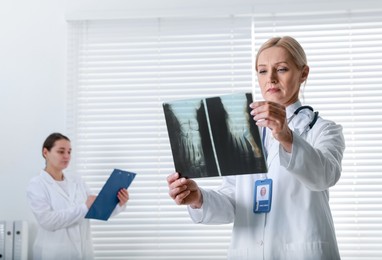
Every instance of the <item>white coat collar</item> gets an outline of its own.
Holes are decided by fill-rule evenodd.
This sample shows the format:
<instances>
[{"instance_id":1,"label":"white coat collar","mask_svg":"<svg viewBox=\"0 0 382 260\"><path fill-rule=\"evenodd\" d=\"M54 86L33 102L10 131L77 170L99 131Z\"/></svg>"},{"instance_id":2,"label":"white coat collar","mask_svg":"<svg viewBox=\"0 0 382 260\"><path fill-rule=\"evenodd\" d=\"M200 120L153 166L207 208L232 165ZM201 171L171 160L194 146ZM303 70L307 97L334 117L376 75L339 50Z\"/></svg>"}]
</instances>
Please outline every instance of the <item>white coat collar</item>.
<instances>
[{"instance_id":1,"label":"white coat collar","mask_svg":"<svg viewBox=\"0 0 382 260\"><path fill-rule=\"evenodd\" d=\"M299 136L303 134L314 117L314 112L309 109L303 109L299 111L299 112L289 123L289 128L293 130ZM298 99L298 101L291 105L286 108L287 118L288 120L292 117L294 112L300 107L303 105L301 103Z\"/></svg>"},{"instance_id":2,"label":"white coat collar","mask_svg":"<svg viewBox=\"0 0 382 260\"><path fill-rule=\"evenodd\" d=\"M68 183L69 195L69 197L56 182L50 174L44 170L41 170L40 175L43 180L50 185L59 192L62 196L66 198L70 201L73 201L77 187L77 183L72 179L67 177L66 173L65 175L64 173L64 179L65 177Z\"/></svg>"},{"instance_id":3,"label":"white coat collar","mask_svg":"<svg viewBox=\"0 0 382 260\"><path fill-rule=\"evenodd\" d=\"M303 105L301 103L298 99L296 102L286 107L286 109L287 119L291 118L291 117L296 110Z\"/></svg>"}]
</instances>

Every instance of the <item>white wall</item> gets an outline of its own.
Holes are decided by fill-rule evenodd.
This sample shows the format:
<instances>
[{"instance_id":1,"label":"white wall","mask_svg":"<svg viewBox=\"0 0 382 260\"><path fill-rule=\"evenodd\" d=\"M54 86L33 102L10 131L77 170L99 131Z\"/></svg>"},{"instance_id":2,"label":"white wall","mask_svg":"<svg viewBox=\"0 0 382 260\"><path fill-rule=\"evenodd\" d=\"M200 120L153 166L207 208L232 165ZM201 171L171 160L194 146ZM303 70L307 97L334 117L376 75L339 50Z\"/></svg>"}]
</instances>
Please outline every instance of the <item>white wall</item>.
<instances>
[{"instance_id":1,"label":"white wall","mask_svg":"<svg viewBox=\"0 0 382 260\"><path fill-rule=\"evenodd\" d=\"M1 120L0 135L1 152L0 161L0 220L9 220L22 219L30 222L30 249L35 235L35 222L26 202L25 193L26 186L30 178L39 173L40 169L45 165L40 153L42 143L46 136L53 131L59 131L65 133L66 73L66 44L67 38L66 19L139 17L150 16L172 16L245 13L254 12L275 12L286 11L348 9L369 8L382 8L382 1L376 0L359 1L351 0L322 0L318 1L308 0L290 0L287 5L282 0L270 0L266 1L254 0L192 0L82 0L69 0L65 1L45 0L27 1L14 0L0 2L0 116Z\"/></svg>"},{"instance_id":2,"label":"white wall","mask_svg":"<svg viewBox=\"0 0 382 260\"><path fill-rule=\"evenodd\" d=\"M112 18L140 17L165 16L209 15L216 15L249 13L253 12L257 13L286 12L309 11L330 10L341 10L365 8L382 8L382 2L379 0L365 0L361 1L357 0L265 0L175 0L100 0L68 0L68 4L67 13L69 18L103 18L107 19Z\"/></svg>"},{"instance_id":3,"label":"white wall","mask_svg":"<svg viewBox=\"0 0 382 260\"><path fill-rule=\"evenodd\" d=\"M0 220L20 220L35 221L27 205L25 193L27 183L31 177L37 174L44 164L40 151L43 140L51 131L65 131L65 74L66 36L65 7L62 1L48 0L27 1L13 0L0 2L0 116L1 120L0 133L1 154L0 159ZM35 229L33 225L30 229L30 234L34 237Z\"/></svg>"}]
</instances>

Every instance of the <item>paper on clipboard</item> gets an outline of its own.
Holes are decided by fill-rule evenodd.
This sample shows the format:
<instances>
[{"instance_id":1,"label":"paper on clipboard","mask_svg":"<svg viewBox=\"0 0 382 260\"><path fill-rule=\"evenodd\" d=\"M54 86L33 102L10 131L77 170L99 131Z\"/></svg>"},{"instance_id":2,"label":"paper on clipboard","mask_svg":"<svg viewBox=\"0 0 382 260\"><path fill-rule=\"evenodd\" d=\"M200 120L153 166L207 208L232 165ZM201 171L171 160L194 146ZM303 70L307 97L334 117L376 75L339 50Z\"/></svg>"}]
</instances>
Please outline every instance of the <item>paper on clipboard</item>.
<instances>
[{"instance_id":1,"label":"paper on clipboard","mask_svg":"<svg viewBox=\"0 0 382 260\"><path fill-rule=\"evenodd\" d=\"M130 172L117 169L114 169L110 176L104 185L85 217L91 219L108 220L108 219L112 213L119 201L117 197L118 191L123 188L128 188L137 174Z\"/></svg>"}]
</instances>

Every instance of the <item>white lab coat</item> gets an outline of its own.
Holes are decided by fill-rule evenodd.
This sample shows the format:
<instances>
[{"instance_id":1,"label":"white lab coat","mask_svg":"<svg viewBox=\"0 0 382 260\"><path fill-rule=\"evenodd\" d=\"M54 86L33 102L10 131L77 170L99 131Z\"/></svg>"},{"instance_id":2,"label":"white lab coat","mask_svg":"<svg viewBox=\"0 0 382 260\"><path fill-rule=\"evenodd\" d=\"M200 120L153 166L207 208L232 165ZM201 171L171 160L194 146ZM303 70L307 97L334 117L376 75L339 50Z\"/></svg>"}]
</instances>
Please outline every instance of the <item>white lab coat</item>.
<instances>
[{"instance_id":1,"label":"white lab coat","mask_svg":"<svg viewBox=\"0 0 382 260\"><path fill-rule=\"evenodd\" d=\"M215 190L202 189L203 205L201 209L188 208L192 220L196 223L215 224L234 223L230 247L228 251L228 259L235 260L277 259L296 260L325 260L340 259L331 212L329 205L329 194L328 189L339 180L341 172L341 162L345 145L341 126L319 117L312 130L306 131L306 127L312 120L313 114L310 110L304 109L290 122L289 126L293 131L293 145L291 154L286 153L277 140L273 139L270 131L266 132L270 142L267 148L268 152L267 162L268 166L268 174L241 175L224 177L221 187ZM257 214L253 213L254 195L254 184L256 180L270 177L273 181L272 201L271 212ZM291 116L294 111L302 105L299 101L287 108L287 117Z\"/></svg>"},{"instance_id":2,"label":"white lab coat","mask_svg":"<svg viewBox=\"0 0 382 260\"><path fill-rule=\"evenodd\" d=\"M64 174L68 184L69 195L67 195L51 176L42 169L41 174L32 178L27 189L27 196L31 209L34 214L39 225L33 249L33 259L37 260L56 260L93 259L93 248L90 230L90 225L89 220L84 218L88 210L85 203L87 198L91 193L82 179L74 176ZM118 205L112 215L117 214L125 208Z\"/></svg>"}]
</instances>

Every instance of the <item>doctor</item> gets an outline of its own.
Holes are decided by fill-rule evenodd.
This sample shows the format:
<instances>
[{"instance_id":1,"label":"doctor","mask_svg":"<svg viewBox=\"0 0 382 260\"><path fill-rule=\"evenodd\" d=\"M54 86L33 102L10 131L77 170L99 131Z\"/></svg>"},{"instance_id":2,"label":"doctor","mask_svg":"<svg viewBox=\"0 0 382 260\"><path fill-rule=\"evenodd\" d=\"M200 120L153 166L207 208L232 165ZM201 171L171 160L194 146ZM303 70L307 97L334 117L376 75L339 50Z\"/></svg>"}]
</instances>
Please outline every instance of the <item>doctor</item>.
<instances>
[{"instance_id":1,"label":"doctor","mask_svg":"<svg viewBox=\"0 0 382 260\"><path fill-rule=\"evenodd\" d=\"M293 37L274 37L265 42L258 51L255 64L260 88L264 101L255 102L250 105L256 124L263 129L264 144L267 154L268 174L241 175L224 177L220 188L210 190L201 188L191 179L180 178L178 172L167 176L170 197L179 205L188 205L189 214L195 223L214 224L234 223L231 243L228 252L228 259L237 260L271 259L316 260L340 259L332 217L329 205L329 188L336 184L341 175L341 163L345 146L341 126L329 120L325 120L309 109L298 110L302 105L298 97L301 84L307 80L309 69L304 50ZM272 193L263 206L257 207L254 197L258 189L264 182L272 187Z\"/></svg>"},{"instance_id":2,"label":"doctor","mask_svg":"<svg viewBox=\"0 0 382 260\"><path fill-rule=\"evenodd\" d=\"M91 237L89 220L84 217L97 196L92 195L84 182L79 177L75 178L63 173L63 171L69 164L71 157L71 146L69 138L59 133L53 133L46 138L43 145L42 154L46 161L46 167L40 174L31 179L27 191L27 196L31 209L34 214L39 225L36 239L35 239L33 251L33 259L44 260L60 259L64 260L75 259L93 259L93 249ZM121 189L117 195L119 203L113 213L114 215L120 212L125 208L129 195L126 189Z\"/></svg>"}]
</instances>

